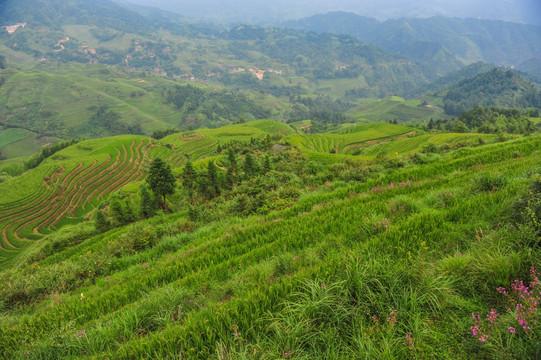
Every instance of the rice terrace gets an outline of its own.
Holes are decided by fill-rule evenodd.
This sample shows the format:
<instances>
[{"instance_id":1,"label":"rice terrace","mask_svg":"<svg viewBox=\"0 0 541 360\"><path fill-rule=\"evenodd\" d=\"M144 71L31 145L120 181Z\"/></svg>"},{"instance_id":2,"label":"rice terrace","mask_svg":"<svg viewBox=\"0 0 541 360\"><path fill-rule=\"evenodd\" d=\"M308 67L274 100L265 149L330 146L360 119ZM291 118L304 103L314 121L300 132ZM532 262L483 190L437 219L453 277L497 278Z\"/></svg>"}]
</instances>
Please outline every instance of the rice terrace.
<instances>
[{"instance_id":1,"label":"rice terrace","mask_svg":"<svg viewBox=\"0 0 541 360\"><path fill-rule=\"evenodd\" d=\"M540 8L535 1L447 2L356 1L312 2L308 8L298 0L174 1L125 0L4 0L0 4L0 359L315 360L370 359L541 360L541 41Z\"/></svg>"}]
</instances>

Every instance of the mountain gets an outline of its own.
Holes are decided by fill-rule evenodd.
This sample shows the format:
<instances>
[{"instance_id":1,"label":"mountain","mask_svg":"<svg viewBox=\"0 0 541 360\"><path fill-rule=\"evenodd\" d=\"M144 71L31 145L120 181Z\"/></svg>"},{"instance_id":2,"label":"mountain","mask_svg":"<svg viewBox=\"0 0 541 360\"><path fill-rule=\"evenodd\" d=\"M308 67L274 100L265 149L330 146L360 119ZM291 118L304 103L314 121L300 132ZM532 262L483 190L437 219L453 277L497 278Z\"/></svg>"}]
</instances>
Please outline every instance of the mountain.
<instances>
[{"instance_id":1,"label":"mountain","mask_svg":"<svg viewBox=\"0 0 541 360\"><path fill-rule=\"evenodd\" d=\"M349 13L333 12L323 15L318 15L303 19L283 23L284 27L306 31L323 32L352 35L362 41L372 43L389 51L415 59L426 61L443 73L451 71L478 61L508 66L516 66L541 54L541 26L529 25L498 21L450 18L440 16L423 19L392 19L382 22Z\"/></svg>"},{"instance_id":2,"label":"mountain","mask_svg":"<svg viewBox=\"0 0 541 360\"><path fill-rule=\"evenodd\" d=\"M541 24L538 15L541 11L541 6L537 0L497 0L493 1L485 0L468 1L462 0L453 1L423 0L406 2L397 0L342 0L333 2L320 0L278 0L271 2L260 0L227 0L223 1L211 0L126 0L132 3L157 7L191 17L252 24L259 23L270 24L285 20L295 19L332 11L345 11L376 18L382 20L405 17L412 18L420 17L424 18L437 15L443 15L448 17L492 19L537 24Z\"/></svg>"},{"instance_id":3,"label":"mountain","mask_svg":"<svg viewBox=\"0 0 541 360\"><path fill-rule=\"evenodd\" d=\"M90 2L79 0L21 0L15 1L4 1L3 8L0 12L0 23L4 25L26 22L30 26L42 26L52 30L59 30L65 25L91 25L140 34L147 33L157 27L153 22L154 18L140 15L131 10L106 0L98 0Z\"/></svg>"},{"instance_id":4,"label":"mountain","mask_svg":"<svg viewBox=\"0 0 541 360\"><path fill-rule=\"evenodd\" d=\"M462 68L458 70L448 73L434 81L429 84L423 85L418 88L418 93L421 94L432 91L440 92L439 91L448 89L454 86L461 81L475 76L479 74L484 73L497 68L497 66L489 64L482 62L476 62Z\"/></svg>"},{"instance_id":5,"label":"mountain","mask_svg":"<svg viewBox=\"0 0 541 360\"><path fill-rule=\"evenodd\" d=\"M461 81L454 87L450 89L444 97L444 109L447 114L454 115L458 115L465 110L469 110L476 106L480 106L489 107L493 106L502 107L541 108L541 91L533 84L513 71L496 68L492 70Z\"/></svg>"}]
</instances>

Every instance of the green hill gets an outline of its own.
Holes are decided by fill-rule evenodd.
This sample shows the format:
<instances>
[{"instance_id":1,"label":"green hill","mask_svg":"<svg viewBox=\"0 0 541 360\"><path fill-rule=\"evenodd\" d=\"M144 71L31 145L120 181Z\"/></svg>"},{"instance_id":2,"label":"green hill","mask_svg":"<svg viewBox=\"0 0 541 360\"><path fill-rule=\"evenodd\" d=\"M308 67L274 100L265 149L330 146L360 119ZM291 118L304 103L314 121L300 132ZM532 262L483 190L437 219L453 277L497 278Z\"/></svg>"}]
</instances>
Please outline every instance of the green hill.
<instances>
[{"instance_id":1,"label":"green hill","mask_svg":"<svg viewBox=\"0 0 541 360\"><path fill-rule=\"evenodd\" d=\"M449 90L443 99L445 113L452 115L458 115L463 111L472 109L476 106L480 106L516 107L529 108L527 107L541 108L541 91L535 87L532 83L511 70L495 69L461 81L453 88Z\"/></svg>"},{"instance_id":2,"label":"green hill","mask_svg":"<svg viewBox=\"0 0 541 360\"><path fill-rule=\"evenodd\" d=\"M526 307L528 297L540 290L534 270L541 268L539 249L539 169L541 137L533 136L502 142L492 135L483 135L483 142L474 141L479 135L457 134L423 135L414 138L384 139L408 131L407 127L388 124L352 128L339 135L297 135L289 125L260 121L168 136L161 146L143 137L131 136L87 141L68 147L15 181L0 211L10 215L17 224L2 223L10 237L2 246L19 245L22 250L3 250L12 261L2 263L0 354L6 358L118 358L256 359L279 358L357 358L360 353L370 358L402 359L431 357L465 359L475 354L483 358L514 357L534 359L539 342L536 313L522 313L508 307L509 300ZM99 233L91 223L82 223L56 230L57 220L74 205L87 203L87 211L129 179L142 179L145 159L158 156L177 167L186 155L195 160L200 178L209 179L206 169L218 164L219 194L213 197L201 187L193 207L182 174L177 194L169 201L177 211ZM326 163L310 156L316 151L327 151L329 140L341 138L359 142L374 140L360 157L326 153ZM510 285L516 280L528 282L529 290ZM99 175L114 160L118 170ZM33 242L18 240L15 235L32 234ZM397 152L395 160L382 155L381 150ZM531 332L518 325L521 318L528 322ZM67 206L45 207L39 204L57 202Z\"/></svg>"}]
</instances>

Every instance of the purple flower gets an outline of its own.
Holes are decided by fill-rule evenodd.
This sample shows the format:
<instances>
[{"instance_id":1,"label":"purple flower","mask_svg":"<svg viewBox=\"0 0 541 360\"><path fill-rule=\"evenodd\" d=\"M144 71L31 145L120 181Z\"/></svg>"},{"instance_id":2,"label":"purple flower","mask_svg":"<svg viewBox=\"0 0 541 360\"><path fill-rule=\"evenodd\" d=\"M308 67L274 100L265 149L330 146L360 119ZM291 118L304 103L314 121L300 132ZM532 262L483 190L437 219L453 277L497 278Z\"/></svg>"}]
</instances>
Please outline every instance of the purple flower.
<instances>
[{"instance_id":1,"label":"purple flower","mask_svg":"<svg viewBox=\"0 0 541 360\"><path fill-rule=\"evenodd\" d=\"M509 327L509 332L513 334L517 331L512 327Z\"/></svg>"}]
</instances>

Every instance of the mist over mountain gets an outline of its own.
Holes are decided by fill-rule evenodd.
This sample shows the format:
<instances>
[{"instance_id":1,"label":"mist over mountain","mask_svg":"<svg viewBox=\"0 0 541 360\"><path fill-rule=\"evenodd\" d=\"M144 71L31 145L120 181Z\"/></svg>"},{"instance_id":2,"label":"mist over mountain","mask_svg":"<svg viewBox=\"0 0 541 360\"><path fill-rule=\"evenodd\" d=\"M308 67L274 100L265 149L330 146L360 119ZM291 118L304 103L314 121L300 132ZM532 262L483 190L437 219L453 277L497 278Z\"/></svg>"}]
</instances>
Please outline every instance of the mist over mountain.
<instances>
[{"instance_id":1,"label":"mist over mountain","mask_svg":"<svg viewBox=\"0 0 541 360\"><path fill-rule=\"evenodd\" d=\"M331 12L302 19L285 22L283 26L299 30L321 33L346 34L354 36L362 41L374 44L392 52L415 59L426 61L443 73L458 69L459 67L479 61L507 66L519 66L524 62L529 70L535 64L535 60L541 53L541 26L513 23L496 20L462 19L439 16L422 19L392 19L382 22L375 19L344 12Z\"/></svg>"},{"instance_id":2,"label":"mist over mountain","mask_svg":"<svg viewBox=\"0 0 541 360\"><path fill-rule=\"evenodd\" d=\"M196 1L192 0L119 0L141 5L152 6L171 11L190 17L221 20L225 21L249 23L273 23L292 19L296 19L330 11L347 11L381 20L405 17L412 18L442 15L450 17L492 19L535 24L540 24L541 4L536 0L499 0L491 1L487 0L467 1L420 0L413 2L407 2L396 0L344 0L331 2L320 0L278 0L270 2L259 0L250 1L244 0L227 1L209 0Z\"/></svg>"}]
</instances>

